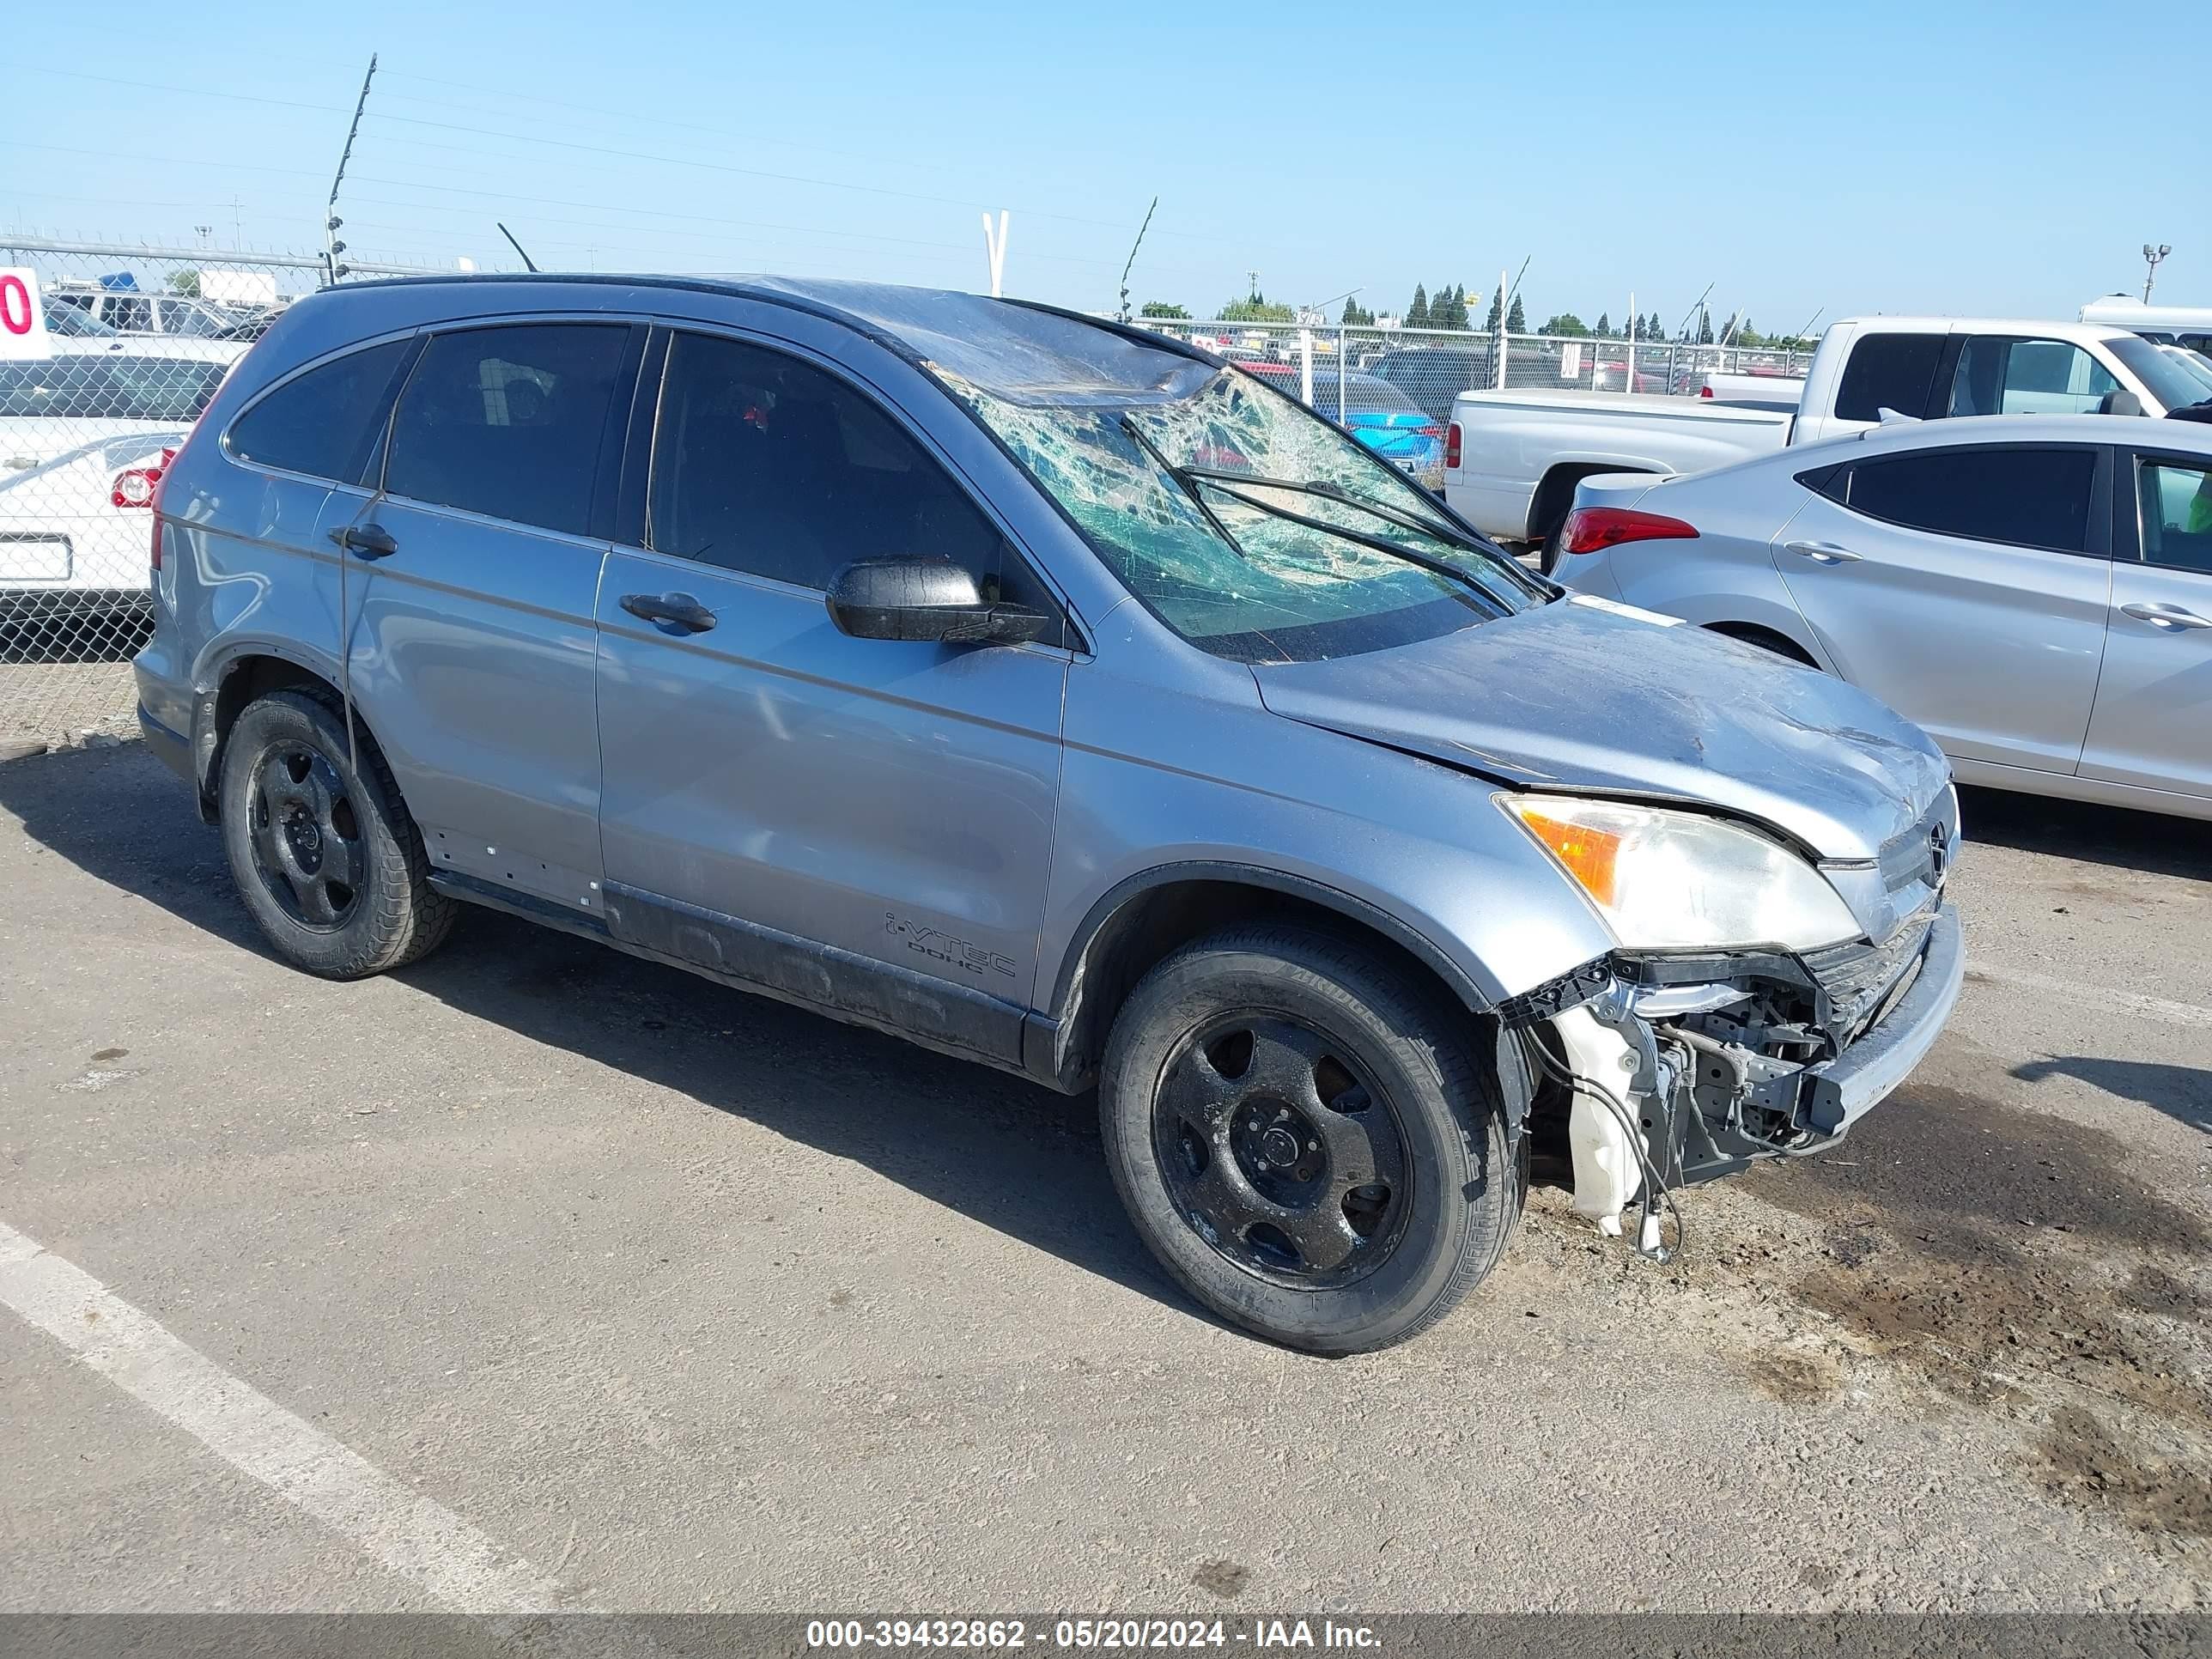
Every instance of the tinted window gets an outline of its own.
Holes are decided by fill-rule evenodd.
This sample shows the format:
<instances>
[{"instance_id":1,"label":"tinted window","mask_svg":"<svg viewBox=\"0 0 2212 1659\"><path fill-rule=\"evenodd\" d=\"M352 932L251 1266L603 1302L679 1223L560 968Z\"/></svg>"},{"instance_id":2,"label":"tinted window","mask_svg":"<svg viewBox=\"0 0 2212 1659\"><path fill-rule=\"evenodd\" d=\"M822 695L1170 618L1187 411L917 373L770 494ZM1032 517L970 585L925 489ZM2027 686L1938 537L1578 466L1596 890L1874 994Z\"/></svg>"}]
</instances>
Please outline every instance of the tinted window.
<instances>
[{"instance_id":1,"label":"tinted window","mask_svg":"<svg viewBox=\"0 0 2212 1659\"><path fill-rule=\"evenodd\" d=\"M2085 448L2023 447L1979 450L1939 447L1915 453L1856 464L1849 471L1846 500L1850 508L1875 518L1931 532L2072 552L2085 552L2095 463L2094 452Z\"/></svg>"},{"instance_id":2,"label":"tinted window","mask_svg":"<svg viewBox=\"0 0 2212 1659\"><path fill-rule=\"evenodd\" d=\"M362 483L371 451L380 433L391 381L410 343L401 339L353 353L293 379L254 404L232 427L228 444L233 454L244 460L349 483Z\"/></svg>"},{"instance_id":3,"label":"tinted window","mask_svg":"<svg viewBox=\"0 0 2212 1659\"><path fill-rule=\"evenodd\" d=\"M526 325L457 331L431 339L409 379L395 418L385 483L392 494L574 534L587 534L598 459L629 333L624 325Z\"/></svg>"},{"instance_id":4,"label":"tinted window","mask_svg":"<svg viewBox=\"0 0 2212 1659\"><path fill-rule=\"evenodd\" d=\"M1953 416L2039 413L2097 413L2105 397L2119 389L2118 380L2081 347L2061 341L1978 336L1966 341L1952 380L1947 411Z\"/></svg>"},{"instance_id":5,"label":"tinted window","mask_svg":"<svg viewBox=\"0 0 2212 1659\"><path fill-rule=\"evenodd\" d=\"M1923 413L1946 339L1939 334L1870 334L1855 343L1838 387L1835 413L1838 417L1856 421L1878 421L1884 408L1916 418Z\"/></svg>"},{"instance_id":6,"label":"tinted window","mask_svg":"<svg viewBox=\"0 0 2212 1659\"><path fill-rule=\"evenodd\" d=\"M1057 608L978 507L906 432L866 397L826 373L774 351L720 337L678 333L672 343L653 453L650 496L651 538L656 550L814 589L826 589L836 571L860 558L901 556L946 560L971 570L987 596L1054 613Z\"/></svg>"},{"instance_id":7,"label":"tinted window","mask_svg":"<svg viewBox=\"0 0 2212 1659\"><path fill-rule=\"evenodd\" d=\"M2139 471L2142 556L2147 563L2212 574L2212 468L2145 462Z\"/></svg>"}]
</instances>

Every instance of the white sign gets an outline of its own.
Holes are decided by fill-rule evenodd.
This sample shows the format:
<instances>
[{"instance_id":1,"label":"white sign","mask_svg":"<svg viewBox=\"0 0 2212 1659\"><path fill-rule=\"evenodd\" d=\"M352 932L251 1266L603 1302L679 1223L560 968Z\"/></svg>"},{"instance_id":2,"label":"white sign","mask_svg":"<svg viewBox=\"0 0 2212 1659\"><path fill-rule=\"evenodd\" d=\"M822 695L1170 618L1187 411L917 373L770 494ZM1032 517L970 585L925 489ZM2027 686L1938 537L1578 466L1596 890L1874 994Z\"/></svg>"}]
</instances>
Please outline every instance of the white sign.
<instances>
[{"instance_id":1,"label":"white sign","mask_svg":"<svg viewBox=\"0 0 2212 1659\"><path fill-rule=\"evenodd\" d=\"M51 339L46 323L35 271L27 268L0 268L0 361L46 360L52 356Z\"/></svg>"},{"instance_id":2,"label":"white sign","mask_svg":"<svg viewBox=\"0 0 2212 1659\"><path fill-rule=\"evenodd\" d=\"M1583 347L1579 341L1571 341L1563 345L1560 364L1560 379L1573 380L1579 377L1582 364Z\"/></svg>"},{"instance_id":3,"label":"white sign","mask_svg":"<svg viewBox=\"0 0 2212 1659\"><path fill-rule=\"evenodd\" d=\"M277 298L276 277L272 271L210 269L203 267L199 273L199 297L218 304L237 306L274 306Z\"/></svg>"}]
</instances>

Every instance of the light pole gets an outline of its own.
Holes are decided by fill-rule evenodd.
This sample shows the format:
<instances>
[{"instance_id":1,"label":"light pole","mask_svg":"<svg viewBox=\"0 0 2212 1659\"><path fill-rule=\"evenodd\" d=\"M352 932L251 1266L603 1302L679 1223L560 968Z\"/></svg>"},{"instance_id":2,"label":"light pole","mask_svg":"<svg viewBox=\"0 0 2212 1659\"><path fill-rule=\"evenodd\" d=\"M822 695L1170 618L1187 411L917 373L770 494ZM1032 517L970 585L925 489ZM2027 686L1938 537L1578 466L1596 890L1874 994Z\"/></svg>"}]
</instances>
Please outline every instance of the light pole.
<instances>
[{"instance_id":1,"label":"light pole","mask_svg":"<svg viewBox=\"0 0 2212 1659\"><path fill-rule=\"evenodd\" d=\"M2172 252L2170 245L2153 245L2147 243L2142 246L2142 254L2147 264L2147 272L2143 295L2143 301L2147 306L2150 300L2156 267Z\"/></svg>"}]
</instances>

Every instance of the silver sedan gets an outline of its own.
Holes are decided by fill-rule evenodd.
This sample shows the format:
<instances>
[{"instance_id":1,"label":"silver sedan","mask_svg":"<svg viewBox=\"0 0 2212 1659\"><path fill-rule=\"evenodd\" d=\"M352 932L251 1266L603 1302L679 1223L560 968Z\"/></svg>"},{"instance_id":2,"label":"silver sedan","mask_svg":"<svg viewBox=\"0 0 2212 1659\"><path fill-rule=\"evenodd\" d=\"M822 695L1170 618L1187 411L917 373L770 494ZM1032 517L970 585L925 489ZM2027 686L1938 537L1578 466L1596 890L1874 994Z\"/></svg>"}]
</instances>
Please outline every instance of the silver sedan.
<instances>
[{"instance_id":1,"label":"silver sedan","mask_svg":"<svg viewBox=\"0 0 2212 1659\"><path fill-rule=\"evenodd\" d=\"M1902 424L1683 477L1613 475L1583 482L1564 532L1558 578L1572 588L1727 633L1857 684L1923 726L1950 757L1962 781L2212 819L2212 424L2180 418L2041 415Z\"/></svg>"}]
</instances>

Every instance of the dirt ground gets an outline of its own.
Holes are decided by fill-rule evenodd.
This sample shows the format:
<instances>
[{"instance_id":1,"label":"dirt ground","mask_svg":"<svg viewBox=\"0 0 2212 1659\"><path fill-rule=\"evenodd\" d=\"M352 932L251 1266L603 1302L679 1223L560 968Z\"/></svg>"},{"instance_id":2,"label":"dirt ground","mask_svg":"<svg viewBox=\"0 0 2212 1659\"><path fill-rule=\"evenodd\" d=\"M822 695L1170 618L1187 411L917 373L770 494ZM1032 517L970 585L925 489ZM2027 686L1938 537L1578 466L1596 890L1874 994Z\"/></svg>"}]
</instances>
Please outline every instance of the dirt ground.
<instances>
[{"instance_id":1,"label":"dirt ground","mask_svg":"<svg viewBox=\"0 0 2212 1659\"><path fill-rule=\"evenodd\" d=\"M1693 1191L1683 1259L1656 1269L1597 1237L1543 1188L1504 1266L1456 1316L1407 1347L1340 1363L1288 1355L1216 1327L1164 1281L1127 1228L1100 1161L1094 1107L486 914L416 969L351 988L300 977L266 957L232 895L218 845L174 782L133 744L0 764L0 1223L105 1285L210 1364L586 1604L626 1610L948 1611L1034 1607L1547 1610L2204 1608L2212 1550L2212 842L2203 825L1973 794L1958 888L1974 967L1954 1025L1917 1077L1833 1152ZM77 1349L0 1308L0 1609L373 1609L439 1605L434 1589L85 1363Z\"/></svg>"}]
</instances>

